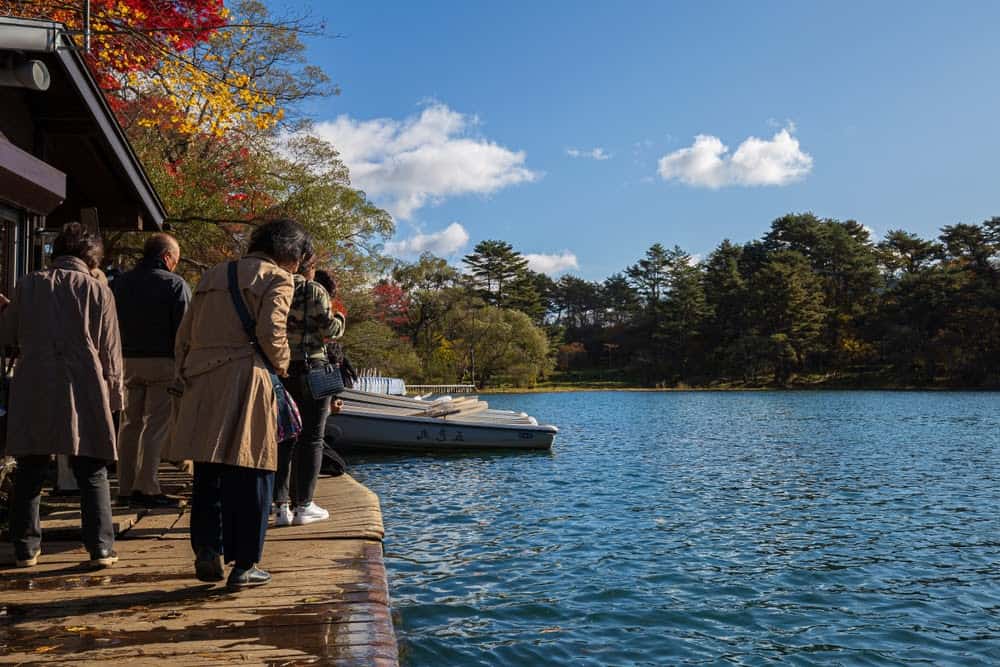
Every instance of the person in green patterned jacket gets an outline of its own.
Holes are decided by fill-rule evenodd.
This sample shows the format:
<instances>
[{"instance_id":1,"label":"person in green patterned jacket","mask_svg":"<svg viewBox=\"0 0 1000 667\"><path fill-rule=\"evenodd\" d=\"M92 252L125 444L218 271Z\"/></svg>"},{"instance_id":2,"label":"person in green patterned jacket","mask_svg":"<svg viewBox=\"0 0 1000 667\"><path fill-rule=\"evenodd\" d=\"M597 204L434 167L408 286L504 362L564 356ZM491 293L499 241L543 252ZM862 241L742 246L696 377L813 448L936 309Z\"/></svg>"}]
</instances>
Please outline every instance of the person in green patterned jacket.
<instances>
[{"instance_id":1,"label":"person in green patterned jacket","mask_svg":"<svg viewBox=\"0 0 1000 667\"><path fill-rule=\"evenodd\" d=\"M294 295L287 323L287 331L291 360L288 375L283 382L299 407L302 419L302 430L297 439L279 445L278 460L274 491L274 502L276 506L275 526L302 525L328 519L329 513L312 500L322 461L325 424L330 411L330 397L319 399L313 398L307 385L306 377L310 368L327 364L326 343L343 335L345 324L344 316L334 310L329 294L323 286L315 281L316 259L314 255L304 259L294 279ZM294 485L290 473L295 466Z\"/></svg>"}]
</instances>

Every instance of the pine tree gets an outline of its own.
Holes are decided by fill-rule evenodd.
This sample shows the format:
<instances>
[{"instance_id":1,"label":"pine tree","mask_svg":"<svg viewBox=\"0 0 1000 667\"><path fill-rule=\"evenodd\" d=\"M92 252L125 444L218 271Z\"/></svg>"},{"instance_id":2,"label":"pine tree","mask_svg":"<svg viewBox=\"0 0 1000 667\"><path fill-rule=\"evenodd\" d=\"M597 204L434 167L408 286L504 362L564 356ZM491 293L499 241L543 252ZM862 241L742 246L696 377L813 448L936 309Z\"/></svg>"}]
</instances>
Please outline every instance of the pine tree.
<instances>
[{"instance_id":1,"label":"pine tree","mask_svg":"<svg viewBox=\"0 0 1000 667\"><path fill-rule=\"evenodd\" d=\"M499 306L505 303L508 288L527 270L528 261L508 243L500 240L484 240L475 246L472 253L463 258L463 262L469 267L476 289L487 303Z\"/></svg>"},{"instance_id":2,"label":"pine tree","mask_svg":"<svg viewBox=\"0 0 1000 667\"><path fill-rule=\"evenodd\" d=\"M753 315L757 333L770 342L771 348L765 352L771 357L776 381L781 384L785 383L794 371L804 367L810 354L822 350L823 327L829 311L826 305L821 281L812 270L807 259L799 252L791 250L780 250L773 253L758 274L753 277Z\"/></svg>"}]
</instances>

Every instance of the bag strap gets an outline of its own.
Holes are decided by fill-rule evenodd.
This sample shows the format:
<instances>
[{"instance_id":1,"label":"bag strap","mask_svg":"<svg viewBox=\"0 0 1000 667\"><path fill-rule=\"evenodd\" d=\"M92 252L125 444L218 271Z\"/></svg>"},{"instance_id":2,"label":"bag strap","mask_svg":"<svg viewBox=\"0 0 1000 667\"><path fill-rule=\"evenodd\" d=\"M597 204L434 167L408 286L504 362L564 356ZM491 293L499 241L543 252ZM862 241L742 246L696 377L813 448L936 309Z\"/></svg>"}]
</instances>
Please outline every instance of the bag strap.
<instances>
[{"instance_id":1,"label":"bag strap","mask_svg":"<svg viewBox=\"0 0 1000 667\"><path fill-rule=\"evenodd\" d=\"M308 332L309 293L309 280L305 279L303 283L303 297L304 303L303 326L301 345L303 359L307 367L309 366L309 358L306 346L306 339Z\"/></svg>"},{"instance_id":2,"label":"bag strap","mask_svg":"<svg viewBox=\"0 0 1000 667\"><path fill-rule=\"evenodd\" d=\"M276 372L270 361L260 345L256 333L256 323L251 316L239 288L237 275L238 261L230 261L227 268L228 278L228 286L232 302L236 310L245 332L269 372L273 374Z\"/></svg>"}]
</instances>

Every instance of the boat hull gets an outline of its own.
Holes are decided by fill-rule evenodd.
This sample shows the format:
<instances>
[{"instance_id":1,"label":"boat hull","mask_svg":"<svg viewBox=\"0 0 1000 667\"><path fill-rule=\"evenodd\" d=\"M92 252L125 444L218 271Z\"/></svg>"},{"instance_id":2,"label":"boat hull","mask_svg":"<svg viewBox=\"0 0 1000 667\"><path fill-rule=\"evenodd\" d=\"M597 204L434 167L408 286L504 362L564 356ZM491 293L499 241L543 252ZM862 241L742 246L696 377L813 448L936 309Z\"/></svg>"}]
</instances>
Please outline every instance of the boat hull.
<instances>
[{"instance_id":1,"label":"boat hull","mask_svg":"<svg viewBox=\"0 0 1000 667\"><path fill-rule=\"evenodd\" d=\"M427 417L351 413L345 412L331 414L326 429L327 438L335 448L352 450L457 452L487 450L550 450L558 428L548 425L490 423L470 421L445 420Z\"/></svg>"}]
</instances>

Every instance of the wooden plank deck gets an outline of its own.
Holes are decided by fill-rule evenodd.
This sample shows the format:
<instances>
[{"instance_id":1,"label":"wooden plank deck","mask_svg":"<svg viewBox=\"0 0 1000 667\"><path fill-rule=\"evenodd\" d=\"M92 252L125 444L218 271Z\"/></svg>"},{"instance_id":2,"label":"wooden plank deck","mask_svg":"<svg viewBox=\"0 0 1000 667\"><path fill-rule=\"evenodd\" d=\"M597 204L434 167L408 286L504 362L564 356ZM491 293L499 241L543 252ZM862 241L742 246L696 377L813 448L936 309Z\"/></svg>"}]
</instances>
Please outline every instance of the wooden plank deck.
<instances>
[{"instance_id":1,"label":"wooden plank deck","mask_svg":"<svg viewBox=\"0 0 1000 667\"><path fill-rule=\"evenodd\" d=\"M112 568L95 572L80 566L87 556L76 535L69 534L72 517L64 515L42 522L57 530L43 536L42 556L36 569L14 569L11 545L0 545L0 664L59 665L293 665L308 664L397 666L398 652L390 614L388 590L382 552L383 527L377 496L347 475L319 480L315 501L331 511L330 521L299 527L272 528L268 533L262 566L275 576L269 585L232 594L221 584L205 584L194 579L186 509L118 513L120 533L116 546L121 560Z\"/></svg>"}]
</instances>

